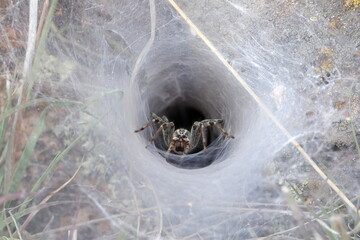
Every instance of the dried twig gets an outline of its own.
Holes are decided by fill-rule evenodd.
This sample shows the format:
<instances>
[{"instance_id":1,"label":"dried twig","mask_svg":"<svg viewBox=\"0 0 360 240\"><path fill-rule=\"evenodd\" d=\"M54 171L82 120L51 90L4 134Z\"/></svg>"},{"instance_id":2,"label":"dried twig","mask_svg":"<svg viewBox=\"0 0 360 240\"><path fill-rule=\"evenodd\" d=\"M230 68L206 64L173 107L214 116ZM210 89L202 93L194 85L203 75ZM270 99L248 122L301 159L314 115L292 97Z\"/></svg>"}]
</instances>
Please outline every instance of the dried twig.
<instances>
[{"instance_id":1,"label":"dried twig","mask_svg":"<svg viewBox=\"0 0 360 240\"><path fill-rule=\"evenodd\" d=\"M181 8L172 0L167 0L191 28L195 31L198 36L208 47L214 54L223 64L229 71L240 83L243 87L249 94L259 106L279 129L289 140L303 156L306 160L320 176L332 189L342 200L349 208L355 212L360 213L358 209L336 185L333 181L331 181L304 149L300 145L293 137L288 131L279 121L276 117L257 95L252 89L233 67L229 64L222 54L218 51L214 45L199 29L187 16Z\"/></svg>"},{"instance_id":2,"label":"dried twig","mask_svg":"<svg viewBox=\"0 0 360 240\"><path fill-rule=\"evenodd\" d=\"M26 52L23 70L23 77L25 80L27 76L31 67L34 55L35 49L36 38L37 18L38 4L38 0L30 0L29 15L29 25L28 36Z\"/></svg>"},{"instance_id":3,"label":"dried twig","mask_svg":"<svg viewBox=\"0 0 360 240\"><path fill-rule=\"evenodd\" d=\"M80 165L79 167L71 178L67 181L61 186L57 189L50 193L47 197L42 200L40 204L44 204L45 203L52 197L61 190L69 184L75 177L79 171L81 167ZM20 228L20 232L24 230L29 223L33 218L39 211L40 210L36 210L29 215Z\"/></svg>"},{"instance_id":4,"label":"dried twig","mask_svg":"<svg viewBox=\"0 0 360 240\"><path fill-rule=\"evenodd\" d=\"M45 1L43 5L42 12L40 17L39 24L37 29L36 38L36 44L38 44L38 40L39 41L43 26L45 21L45 17L48 9L49 7L49 0L45 0Z\"/></svg>"}]
</instances>

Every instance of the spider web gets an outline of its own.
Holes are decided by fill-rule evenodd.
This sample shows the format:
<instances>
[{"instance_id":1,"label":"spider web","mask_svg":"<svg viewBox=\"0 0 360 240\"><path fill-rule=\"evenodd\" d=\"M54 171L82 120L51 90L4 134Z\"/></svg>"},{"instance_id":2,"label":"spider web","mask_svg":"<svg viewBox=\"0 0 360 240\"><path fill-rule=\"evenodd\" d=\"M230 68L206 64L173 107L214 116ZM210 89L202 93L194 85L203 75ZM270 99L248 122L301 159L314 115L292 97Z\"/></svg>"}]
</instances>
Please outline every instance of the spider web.
<instances>
[{"instance_id":1,"label":"spider web","mask_svg":"<svg viewBox=\"0 0 360 240\"><path fill-rule=\"evenodd\" d=\"M65 179L82 160L70 161L82 157L84 166L75 185L60 196L61 200L75 200L88 204L79 210L90 223L79 227L79 239L114 239L118 237L147 239L248 239L278 234L274 239L304 238L319 228L302 228L289 209L281 187L287 186L298 192L300 206L311 200L311 211L318 214L318 209L330 208L341 201L312 170L301 156L241 85L166 1L111 1L83 0L76 3L70 0L58 2L38 71L34 91L36 96L53 96L78 100L86 103L92 98L102 98L88 107L85 114L80 114L70 107L63 123L69 123L77 134L90 117L106 116L80 148L62 160L60 179ZM326 3L307 1L190 1L178 0L178 4L248 84L266 106L313 158L336 182L350 199L360 194L358 183L360 167L353 159L358 157L352 133L351 121L358 130L358 85L353 83L359 78L359 33L358 9L345 7L342 2L334 0ZM157 145L145 146L156 128L148 129L140 134L133 132L149 120L152 111L160 115L170 115L169 106L189 106L199 111L206 118L223 118L226 128L237 138L230 141L214 135L207 154L199 153L183 158L174 156L176 161L186 161L187 169L169 164ZM3 20L3 36L7 25L16 30L26 29L27 17L22 15L29 7L23 0L14 5L8 5ZM51 212L47 209L42 212L44 216L52 215L56 220L42 234L61 239L64 235L55 233L64 217L76 218L70 210L65 212L58 208ZM9 57L2 56L2 68L9 71L8 58L21 62L26 54L13 46ZM38 218L27 230L32 234L39 234L45 224ZM91 229L95 224L88 219L104 219L102 233ZM77 203L69 204L69 209L79 208Z\"/></svg>"}]
</instances>

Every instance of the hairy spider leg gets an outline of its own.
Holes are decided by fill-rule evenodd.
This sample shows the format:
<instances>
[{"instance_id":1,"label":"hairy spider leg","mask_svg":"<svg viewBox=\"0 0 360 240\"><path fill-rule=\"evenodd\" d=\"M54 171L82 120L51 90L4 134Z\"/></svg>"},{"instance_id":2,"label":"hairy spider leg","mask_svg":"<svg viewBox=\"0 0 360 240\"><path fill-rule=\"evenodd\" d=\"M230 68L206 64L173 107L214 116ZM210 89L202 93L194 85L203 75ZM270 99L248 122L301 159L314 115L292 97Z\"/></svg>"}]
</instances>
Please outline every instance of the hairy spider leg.
<instances>
[{"instance_id":1,"label":"hairy spider leg","mask_svg":"<svg viewBox=\"0 0 360 240\"><path fill-rule=\"evenodd\" d=\"M171 127L171 123L165 122L166 123L162 123L159 128L155 133L149 142L147 146L151 144L151 142L153 142L158 135L164 128L165 126L166 128L169 124ZM172 124L173 126L173 123Z\"/></svg>"},{"instance_id":2,"label":"hairy spider leg","mask_svg":"<svg viewBox=\"0 0 360 240\"><path fill-rule=\"evenodd\" d=\"M161 124L168 122L167 118L164 115L163 118L161 118L154 113L152 113L152 120L141 128L137 130L133 131L136 133L142 131L148 127L154 124L154 123Z\"/></svg>"},{"instance_id":3,"label":"hairy spider leg","mask_svg":"<svg viewBox=\"0 0 360 240\"><path fill-rule=\"evenodd\" d=\"M200 136L202 137L202 141L204 152L207 148L207 126L214 126L218 128L226 137L231 138L236 138L224 130L223 123L224 123L223 119L207 119L200 122L194 122L191 129L189 143L181 153L184 154L192 153L200 144ZM175 126L173 122L169 122L166 116L160 117L153 113L152 114L152 120L144 126L138 130L135 130L135 132L139 132L150 126L154 124L154 123L161 124L159 128L152 137L147 146L153 142L161 131L163 135L163 139L166 146L168 146L167 155L172 151L178 154L180 153L175 150L176 142L173 138L173 134L175 130Z\"/></svg>"},{"instance_id":4,"label":"hairy spider leg","mask_svg":"<svg viewBox=\"0 0 360 240\"><path fill-rule=\"evenodd\" d=\"M172 137L175 130L175 126L173 122L167 122L168 124L162 131L163 135L163 139L166 146L169 146L172 140Z\"/></svg>"},{"instance_id":5,"label":"hairy spider leg","mask_svg":"<svg viewBox=\"0 0 360 240\"><path fill-rule=\"evenodd\" d=\"M201 131L203 146L204 151L206 151L207 145L207 141L206 128L209 126L214 126L218 128L226 137L231 138L235 138L234 136L225 131L222 125L223 125L223 120L221 119L207 119L209 120L204 120L198 124L201 126Z\"/></svg>"},{"instance_id":6,"label":"hairy spider leg","mask_svg":"<svg viewBox=\"0 0 360 240\"><path fill-rule=\"evenodd\" d=\"M154 124L155 123L159 123L160 122L159 119L154 119L156 118L153 119L148 123L144 126L139 129L134 131L136 133L142 131L148 127Z\"/></svg>"},{"instance_id":7,"label":"hairy spider leg","mask_svg":"<svg viewBox=\"0 0 360 240\"><path fill-rule=\"evenodd\" d=\"M162 118L165 122L169 122L168 118L164 115L163 114ZM158 117L157 115L153 113L153 117L154 115Z\"/></svg>"},{"instance_id":8,"label":"hairy spider leg","mask_svg":"<svg viewBox=\"0 0 360 240\"><path fill-rule=\"evenodd\" d=\"M188 154L190 150L190 143L188 146L187 144L184 150L183 154Z\"/></svg>"},{"instance_id":9,"label":"hairy spider leg","mask_svg":"<svg viewBox=\"0 0 360 240\"><path fill-rule=\"evenodd\" d=\"M170 142L169 147L166 153L167 153L167 155L173 150L175 149L175 141L171 141L171 144Z\"/></svg>"},{"instance_id":10,"label":"hairy spider leg","mask_svg":"<svg viewBox=\"0 0 360 240\"><path fill-rule=\"evenodd\" d=\"M210 125L205 125L205 123L201 123L201 131L202 137L203 147L204 153L206 150L207 140L206 127Z\"/></svg>"},{"instance_id":11,"label":"hairy spider leg","mask_svg":"<svg viewBox=\"0 0 360 240\"><path fill-rule=\"evenodd\" d=\"M198 122L194 122L194 124L192 126L190 134L190 150L189 148L188 152L192 152L195 148L197 148L200 138L200 131L199 126L200 128L200 123Z\"/></svg>"},{"instance_id":12,"label":"hairy spider leg","mask_svg":"<svg viewBox=\"0 0 360 240\"><path fill-rule=\"evenodd\" d=\"M225 136L229 138L233 138L234 139L235 137L224 130L223 125L223 121L224 120L220 119L215 122L210 122L210 125L215 125Z\"/></svg>"}]
</instances>

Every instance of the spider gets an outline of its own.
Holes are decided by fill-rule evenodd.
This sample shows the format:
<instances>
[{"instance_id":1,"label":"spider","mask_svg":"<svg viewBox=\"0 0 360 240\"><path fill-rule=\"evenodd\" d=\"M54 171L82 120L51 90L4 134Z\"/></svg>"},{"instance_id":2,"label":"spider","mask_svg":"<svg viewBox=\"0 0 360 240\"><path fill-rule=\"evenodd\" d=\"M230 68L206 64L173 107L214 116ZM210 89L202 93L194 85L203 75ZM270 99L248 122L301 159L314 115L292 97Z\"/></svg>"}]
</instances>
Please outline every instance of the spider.
<instances>
[{"instance_id":1,"label":"spider","mask_svg":"<svg viewBox=\"0 0 360 240\"><path fill-rule=\"evenodd\" d=\"M162 131L163 136L163 140L165 144L168 148L167 153L173 152L180 155L188 154L192 153L196 150L201 147L200 136L202 136L202 140L203 150L206 151L207 139L206 128L209 126L214 126L218 128L226 137L231 138L236 138L224 130L223 125L224 121L221 119L206 119L199 122L196 121L192 126L190 131L184 128L180 128L175 130L175 125L173 122L169 122L168 118L166 116L160 117L153 113L152 114L152 120L141 128L135 131L135 133L142 131L148 127L155 123L161 125L154 134L149 142L149 144L154 141L160 132Z\"/></svg>"}]
</instances>

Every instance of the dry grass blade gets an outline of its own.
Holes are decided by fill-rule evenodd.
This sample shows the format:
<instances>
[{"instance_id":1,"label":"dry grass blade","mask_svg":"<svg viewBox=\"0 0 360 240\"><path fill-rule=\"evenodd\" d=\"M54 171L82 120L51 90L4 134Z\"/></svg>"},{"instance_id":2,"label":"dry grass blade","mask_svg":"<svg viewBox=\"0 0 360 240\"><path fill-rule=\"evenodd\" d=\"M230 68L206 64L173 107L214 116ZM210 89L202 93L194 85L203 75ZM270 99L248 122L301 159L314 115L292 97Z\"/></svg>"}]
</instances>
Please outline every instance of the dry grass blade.
<instances>
[{"instance_id":1,"label":"dry grass blade","mask_svg":"<svg viewBox=\"0 0 360 240\"><path fill-rule=\"evenodd\" d=\"M63 157L79 142L82 138L83 137L88 134L88 132L100 122L106 115L103 116L103 117L97 120L96 120L88 127L74 140L60 153L53 159L47 168L42 175L34 185L32 188L31 192L36 191L40 188L40 186L44 181L49 174Z\"/></svg>"},{"instance_id":2,"label":"dry grass blade","mask_svg":"<svg viewBox=\"0 0 360 240\"><path fill-rule=\"evenodd\" d=\"M351 235L356 234L360 232L360 221L349 233L348 231L348 235Z\"/></svg>"},{"instance_id":3,"label":"dry grass blade","mask_svg":"<svg viewBox=\"0 0 360 240\"><path fill-rule=\"evenodd\" d=\"M1 197L0 198L0 205L1 205L6 202L9 201L10 201L23 198L29 195L24 191L25 192L14 193L5 195Z\"/></svg>"},{"instance_id":4,"label":"dry grass blade","mask_svg":"<svg viewBox=\"0 0 360 240\"><path fill-rule=\"evenodd\" d=\"M79 228L85 226L89 226L93 224L96 224L113 220L113 219L117 219L119 218L128 216L128 214L126 213L120 213L122 214L117 214L110 216L109 216L102 218L98 218L83 222L60 227L56 229L51 229L53 230L46 231L32 235L33 239L38 239L42 237L42 236L46 236L46 234L53 234L61 232L70 230L75 228ZM134 229L130 229L128 230L132 230Z\"/></svg>"},{"instance_id":5,"label":"dry grass blade","mask_svg":"<svg viewBox=\"0 0 360 240\"><path fill-rule=\"evenodd\" d=\"M154 199L155 197L156 204L157 210L158 208L159 220L159 229L157 235L155 239L161 239L161 237L163 229L163 215L159 199L157 194L150 180L146 177L145 177L149 183L149 187L153 193Z\"/></svg>"},{"instance_id":6,"label":"dry grass blade","mask_svg":"<svg viewBox=\"0 0 360 240\"><path fill-rule=\"evenodd\" d=\"M25 209L26 210L14 212L13 214L16 219L19 219L25 216L30 214L35 211L39 211L43 209L55 206L70 204L85 204L83 205L89 204L88 202L76 201L53 201L43 204L36 205ZM2 229L7 225L11 224L13 222L10 219L3 216L3 221L0 220L0 229ZM18 209L19 207L15 208L12 209ZM31 193L34 195L37 193Z\"/></svg>"},{"instance_id":7,"label":"dry grass blade","mask_svg":"<svg viewBox=\"0 0 360 240\"><path fill-rule=\"evenodd\" d=\"M40 18L37 31L36 36L36 42L38 43L43 27L45 19L45 17L49 7L49 0L45 0L45 2L43 4L42 12Z\"/></svg>"},{"instance_id":8,"label":"dry grass blade","mask_svg":"<svg viewBox=\"0 0 360 240\"><path fill-rule=\"evenodd\" d=\"M40 59L45 48L48 35L54 14L57 4L58 0L53 0L48 11L44 25L42 29L40 37L38 42L35 56L33 62L33 69L37 70L40 64ZM34 82L33 78L30 77L25 83L27 84L24 87L23 91L26 91L25 100L26 101L30 99L30 96L31 92ZM36 39L36 29L35 32L35 37L34 42Z\"/></svg>"},{"instance_id":9,"label":"dry grass blade","mask_svg":"<svg viewBox=\"0 0 360 240\"><path fill-rule=\"evenodd\" d=\"M42 200L40 204L44 204L45 203L52 197L57 193L67 186L75 177L79 171L81 167L80 165L79 167L70 179L67 181L61 186L57 189L52 192L46 197ZM39 211L39 210L32 212L27 218L24 222L19 230L22 232L33 218Z\"/></svg>"},{"instance_id":10,"label":"dry grass blade","mask_svg":"<svg viewBox=\"0 0 360 240\"><path fill-rule=\"evenodd\" d=\"M17 229L18 232L19 230L19 228L16 220L11 211L9 211L9 214L12 219L16 229ZM23 239L20 233L19 231L19 239Z\"/></svg>"},{"instance_id":11,"label":"dry grass blade","mask_svg":"<svg viewBox=\"0 0 360 240\"><path fill-rule=\"evenodd\" d=\"M38 1L39 0L30 0L29 17L29 24L28 37L27 46L24 64L23 71L23 77L26 79L28 75L29 71L31 67L35 51L36 35L37 21Z\"/></svg>"},{"instance_id":12,"label":"dry grass blade","mask_svg":"<svg viewBox=\"0 0 360 240\"><path fill-rule=\"evenodd\" d=\"M81 102L68 100L64 99L57 99L49 97L45 97L47 98L40 98L32 100L26 101L25 103L18 105L15 107L8 109L0 115L0 121L1 121L7 118L11 115L21 110L31 106L34 106L41 103L51 103L64 104L68 104L83 105Z\"/></svg>"},{"instance_id":13,"label":"dry grass blade","mask_svg":"<svg viewBox=\"0 0 360 240\"><path fill-rule=\"evenodd\" d=\"M21 181L21 180L25 174L26 169L28 165L29 160L32 155L36 145L45 125L45 121L46 115L48 111L51 107L49 106L45 109L44 109L40 116L40 118L36 126L33 130L28 140L20 158L18 164L12 177L11 184L9 189L9 193L14 193L17 189Z\"/></svg>"},{"instance_id":14,"label":"dry grass blade","mask_svg":"<svg viewBox=\"0 0 360 240\"><path fill-rule=\"evenodd\" d=\"M195 233L188 235L180 239L184 240L191 239L196 236L201 237L200 234L201 232L205 232L208 231L208 230L216 227L226 223L229 222L230 222L231 219L238 218L236 217L229 217L219 222L214 225L209 225L211 226L204 227L200 229Z\"/></svg>"},{"instance_id":15,"label":"dry grass blade","mask_svg":"<svg viewBox=\"0 0 360 240\"><path fill-rule=\"evenodd\" d=\"M339 234L341 240L349 240L349 235L348 237L347 232L344 225L343 218L341 216L338 215L331 217L330 222L331 220L332 226Z\"/></svg>"},{"instance_id":16,"label":"dry grass blade","mask_svg":"<svg viewBox=\"0 0 360 240\"><path fill-rule=\"evenodd\" d=\"M354 122L354 120L356 117L357 116L353 116L352 105L354 101L353 97L354 93L353 90L355 83L355 81L354 81L351 86L350 96L349 97L348 110L350 119L350 123L354 140L355 144L357 150L359 155L360 155L360 147L356 134L356 130Z\"/></svg>"},{"instance_id":17,"label":"dry grass blade","mask_svg":"<svg viewBox=\"0 0 360 240\"><path fill-rule=\"evenodd\" d=\"M333 181L330 180L327 176L320 168L312 159L309 155L300 145L293 137L288 131L279 121L271 111L266 106L246 82L238 73L226 60L213 44L199 29L187 16L181 8L172 0L167 0L191 28L195 31L198 36L208 47L214 54L223 64L235 78L239 81L242 86L249 94L258 105L267 115L271 120L288 139L303 156L306 160L323 180L329 185L332 189L352 211L359 213L360 212L357 208L348 198L336 185Z\"/></svg>"}]
</instances>

